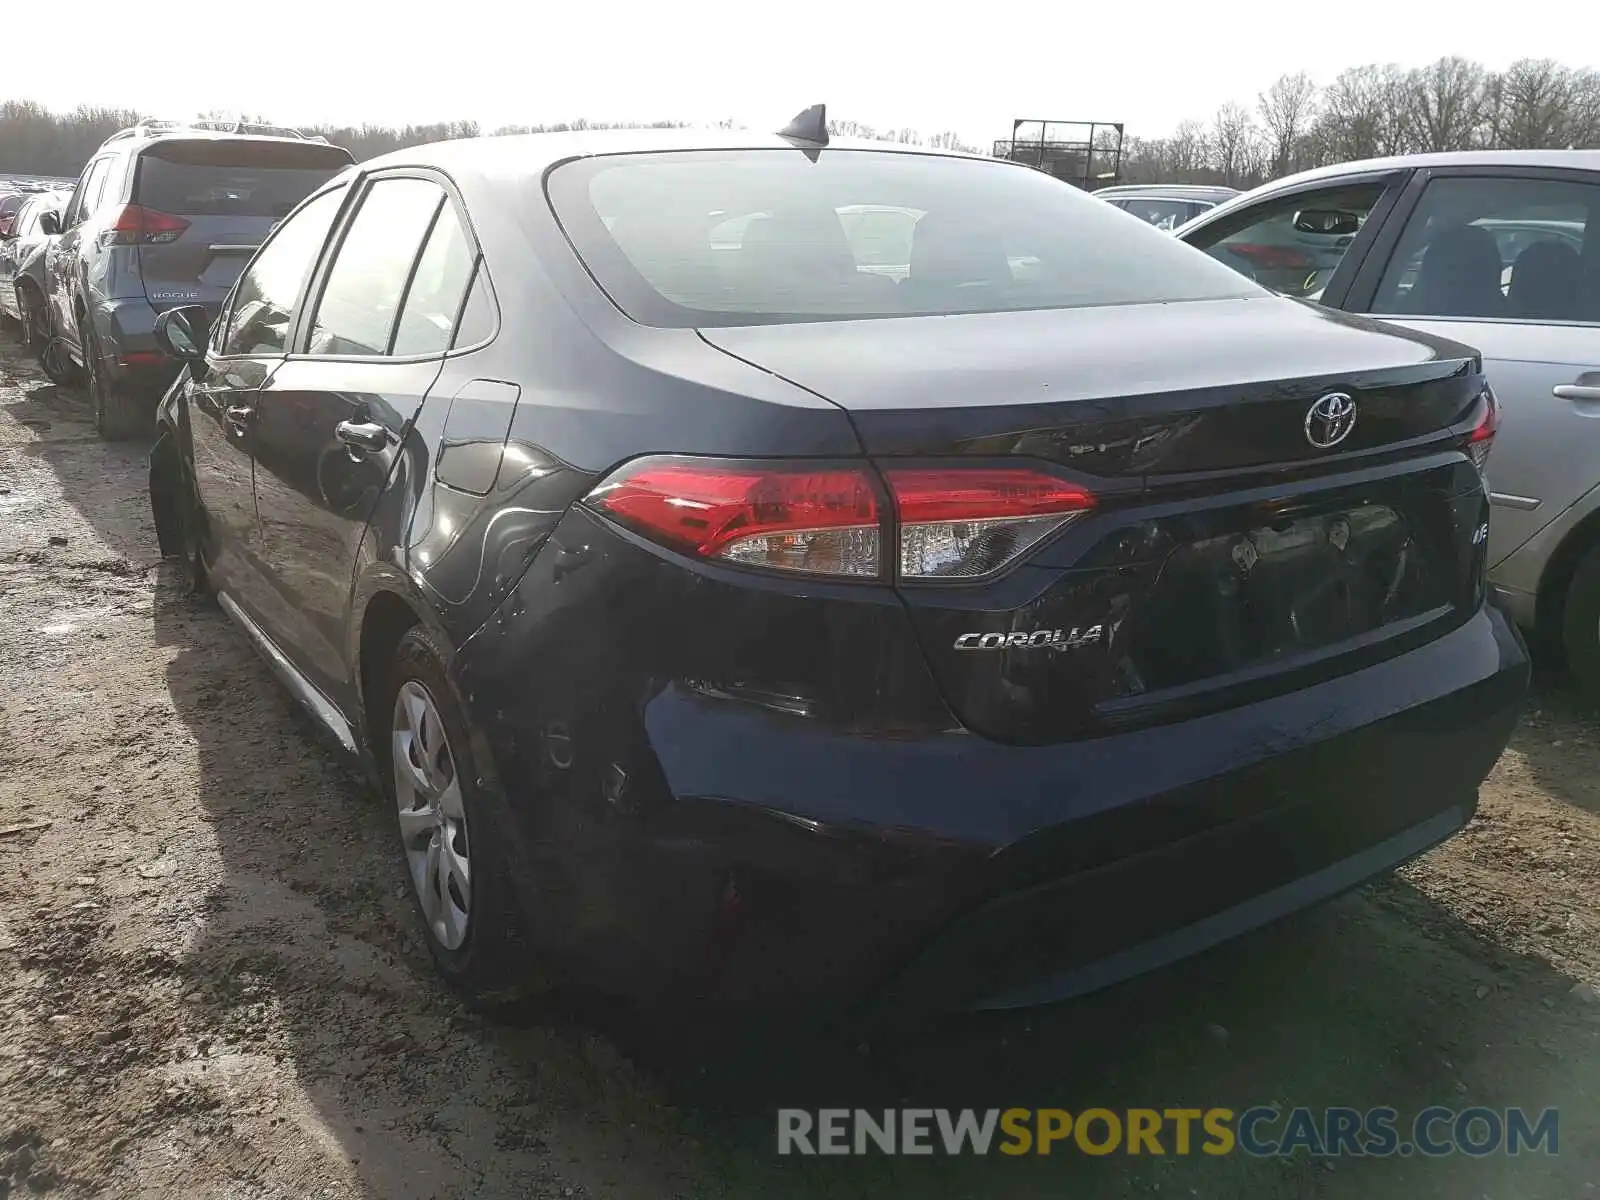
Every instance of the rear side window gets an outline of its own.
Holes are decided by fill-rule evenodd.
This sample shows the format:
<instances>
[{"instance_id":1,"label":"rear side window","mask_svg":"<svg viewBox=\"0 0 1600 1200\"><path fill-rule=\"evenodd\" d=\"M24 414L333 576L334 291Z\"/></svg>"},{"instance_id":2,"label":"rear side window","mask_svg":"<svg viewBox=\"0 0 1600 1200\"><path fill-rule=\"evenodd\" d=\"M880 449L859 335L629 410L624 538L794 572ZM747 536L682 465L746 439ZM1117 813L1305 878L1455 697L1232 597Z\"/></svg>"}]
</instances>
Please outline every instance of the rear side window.
<instances>
[{"instance_id":1,"label":"rear side window","mask_svg":"<svg viewBox=\"0 0 1600 1200\"><path fill-rule=\"evenodd\" d=\"M281 219L308 195L349 164L349 157L337 149L315 144L309 147L223 142L210 143L175 143L158 145L140 156L135 185L135 202L147 208L186 217L233 216Z\"/></svg>"},{"instance_id":2,"label":"rear side window","mask_svg":"<svg viewBox=\"0 0 1600 1200\"><path fill-rule=\"evenodd\" d=\"M1372 304L1373 313L1496 320L1600 322L1600 297L1592 285L1587 247L1600 229L1600 186L1563 179L1474 177L1432 179L1410 216Z\"/></svg>"},{"instance_id":3,"label":"rear side window","mask_svg":"<svg viewBox=\"0 0 1600 1200\"><path fill-rule=\"evenodd\" d=\"M636 320L653 325L692 326L1063 308L1259 295L1248 281L1154 229L1134 224L1079 189L1026 167L984 160L878 151L826 150L814 157L791 149L604 156L563 164L547 177L548 198L580 257L615 303Z\"/></svg>"},{"instance_id":4,"label":"rear side window","mask_svg":"<svg viewBox=\"0 0 1600 1200\"><path fill-rule=\"evenodd\" d=\"M308 352L317 355L340 356L386 356L401 303L419 253L447 196L437 184L416 178L386 178L377 180L367 192L336 253L316 309Z\"/></svg>"},{"instance_id":5,"label":"rear side window","mask_svg":"<svg viewBox=\"0 0 1600 1200\"><path fill-rule=\"evenodd\" d=\"M461 349L475 346L491 337L495 331L496 313L485 264L480 262L469 291L451 344L453 349Z\"/></svg>"},{"instance_id":6,"label":"rear side window","mask_svg":"<svg viewBox=\"0 0 1600 1200\"><path fill-rule=\"evenodd\" d=\"M437 218L416 267L402 309L391 352L395 357L441 353L448 349L474 265L474 255L454 205L446 203Z\"/></svg>"}]
</instances>

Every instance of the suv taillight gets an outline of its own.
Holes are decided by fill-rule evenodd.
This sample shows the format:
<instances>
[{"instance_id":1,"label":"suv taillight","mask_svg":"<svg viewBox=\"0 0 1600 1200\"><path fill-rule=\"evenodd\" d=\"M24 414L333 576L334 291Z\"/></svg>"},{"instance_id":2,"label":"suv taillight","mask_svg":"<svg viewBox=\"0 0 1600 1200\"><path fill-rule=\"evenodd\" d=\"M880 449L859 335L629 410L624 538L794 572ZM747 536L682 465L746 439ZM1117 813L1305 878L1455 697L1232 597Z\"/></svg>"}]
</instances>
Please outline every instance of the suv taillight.
<instances>
[{"instance_id":1,"label":"suv taillight","mask_svg":"<svg viewBox=\"0 0 1600 1200\"><path fill-rule=\"evenodd\" d=\"M1482 476L1486 471L1486 466L1498 427L1499 415L1498 401L1490 388L1486 386L1482 393L1476 422L1467 436L1466 449Z\"/></svg>"},{"instance_id":2,"label":"suv taillight","mask_svg":"<svg viewBox=\"0 0 1600 1200\"><path fill-rule=\"evenodd\" d=\"M165 244L174 241L190 226L190 222L184 218L135 205L125 205L113 218L101 235L101 244L108 245Z\"/></svg>"},{"instance_id":3,"label":"suv taillight","mask_svg":"<svg viewBox=\"0 0 1600 1200\"><path fill-rule=\"evenodd\" d=\"M863 580L884 580L892 569L903 579L965 581L992 575L1054 531L1093 508L1094 497L1082 487L1029 468L945 467L888 468L883 474L889 496L867 465L752 462L657 456L636 460L615 471L584 499L591 508L662 545L694 557L769 570ZM894 546L887 559L880 548Z\"/></svg>"}]
</instances>

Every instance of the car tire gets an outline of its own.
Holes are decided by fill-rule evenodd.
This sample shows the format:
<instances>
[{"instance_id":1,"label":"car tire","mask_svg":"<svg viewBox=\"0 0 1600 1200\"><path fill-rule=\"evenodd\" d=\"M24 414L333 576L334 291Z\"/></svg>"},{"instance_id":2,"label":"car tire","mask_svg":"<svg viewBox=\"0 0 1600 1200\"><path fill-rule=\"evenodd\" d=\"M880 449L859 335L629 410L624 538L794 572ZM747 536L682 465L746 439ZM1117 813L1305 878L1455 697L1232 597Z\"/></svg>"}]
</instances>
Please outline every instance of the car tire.
<instances>
[{"instance_id":1,"label":"car tire","mask_svg":"<svg viewBox=\"0 0 1600 1200\"><path fill-rule=\"evenodd\" d=\"M1568 587L1562 613L1561 636L1568 668L1575 680L1589 696L1600 697L1600 544L1590 548L1578 564Z\"/></svg>"},{"instance_id":2,"label":"car tire","mask_svg":"<svg viewBox=\"0 0 1600 1200\"><path fill-rule=\"evenodd\" d=\"M524 939L500 808L493 803L481 776L469 720L445 668L451 654L441 638L418 624L400 638L370 723L386 797L393 812L413 901L430 954L442 975L479 1007L499 1007L545 989L531 966L532 955ZM457 867L467 864L465 889Z\"/></svg>"},{"instance_id":3,"label":"car tire","mask_svg":"<svg viewBox=\"0 0 1600 1200\"><path fill-rule=\"evenodd\" d=\"M183 453L176 434L170 425L164 423L159 426L156 440L151 452L149 491L159 545L164 555L176 568L176 581L181 594L196 597L210 597L209 576L204 559L202 532L205 518L194 483L192 467Z\"/></svg>"},{"instance_id":4,"label":"car tire","mask_svg":"<svg viewBox=\"0 0 1600 1200\"><path fill-rule=\"evenodd\" d=\"M153 411L125 387L108 379L101 356L98 340L89 325L80 322L79 340L85 365L86 384L93 408L96 431L106 441L123 441L136 439L153 431Z\"/></svg>"}]
</instances>

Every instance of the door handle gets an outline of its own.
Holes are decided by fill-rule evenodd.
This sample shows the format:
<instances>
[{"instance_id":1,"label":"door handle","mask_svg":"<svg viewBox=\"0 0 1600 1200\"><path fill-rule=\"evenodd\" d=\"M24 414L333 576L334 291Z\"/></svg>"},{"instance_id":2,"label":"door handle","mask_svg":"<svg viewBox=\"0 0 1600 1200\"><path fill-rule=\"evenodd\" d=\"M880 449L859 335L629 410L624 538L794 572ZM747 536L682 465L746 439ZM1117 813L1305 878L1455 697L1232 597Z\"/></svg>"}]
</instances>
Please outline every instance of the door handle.
<instances>
[{"instance_id":1,"label":"door handle","mask_svg":"<svg viewBox=\"0 0 1600 1200\"><path fill-rule=\"evenodd\" d=\"M256 410L250 406L230 406L223 412L223 421L228 428L238 436L243 436L254 421Z\"/></svg>"},{"instance_id":2,"label":"door handle","mask_svg":"<svg viewBox=\"0 0 1600 1200\"><path fill-rule=\"evenodd\" d=\"M386 427L374 422L361 422L346 420L338 423L335 432L339 440L353 449L369 451L381 451L388 446L388 431Z\"/></svg>"},{"instance_id":3,"label":"door handle","mask_svg":"<svg viewBox=\"0 0 1600 1200\"><path fill-rule=\"evenodd\" d=\"M1600 385L1566 384L1556 386L1552 389L1555 397L1571 401L1600 402Z\"/></svg>"}]
</instances>

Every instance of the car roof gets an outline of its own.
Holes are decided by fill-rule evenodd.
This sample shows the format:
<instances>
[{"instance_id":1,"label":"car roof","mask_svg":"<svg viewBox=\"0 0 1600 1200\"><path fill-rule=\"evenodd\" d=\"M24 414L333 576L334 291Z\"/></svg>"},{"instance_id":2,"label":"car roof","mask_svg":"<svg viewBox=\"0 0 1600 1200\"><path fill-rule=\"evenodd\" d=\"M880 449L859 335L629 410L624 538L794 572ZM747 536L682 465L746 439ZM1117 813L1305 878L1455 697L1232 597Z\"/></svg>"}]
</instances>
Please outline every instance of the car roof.
<instances>
[{"instance_id":1,"label":"car roof","mask_svg":"<svg viewBox=\"0 0 1600 1200\"><path fill-rule=\"evenodd\" d=\"M1227 187L1220 184L1113 184L1108 187L1098 187L1098 192L1225 192L1230 195L1238 194L1238 187Z\"/></svg>"},{"instance_id":2,"label":"car roof","mask_svg":"<svg viewBox=\"0 0 1600 1200\"><path fill-rule=\"evenodd\" d=\"M1600 150L1547 150L1486 150L1431 152L1358 160L1309 170L1281 178L1263 186L1273 188L1326 178L1332 179L1355 174L1428 167L1463 166L1555 168L1600 171Z\"/></svg>"},{"instance_id":3,"label":"car roof","mask_svg":"<svg viewBox=\"0 0 1600 1200\"><path fill-rule=\"evenodd\" d=\"M1218 197L1231 197L1240 193L1238 189L1217 185L1175 184L1142 184L1138 185L1116 185L1095 190L1097 195L1145 195L1195 199L1206 199Z\"/></svg>"},{"instance_id":4,"label":"car roof","mask_svg":"<svg viewBox=\"0 0 1600 1200\"><path fill-rule=\"evenodd\" d=\"M605 155L726 150L787 149L814 154L820 148L769 134L740 131L681 129L591 130L484 136L436 142L392 151L361 163L363 171L406 166L430 166L450 174L474 176L484 180L535 175L567 160ZM866 150L936 157L970 159L1031 169L1025 165L977 154L869 140L835 138L819 150Z\"/></svg>"},{"instance_id":5,"label":"car roof","mask_svg":"<svg viewBox=\"0 0 1600 1200\"><path fill-rule=\"evenodd\" d=\"M238 133L198 129L173 129L122 138L117 136L107 141L101 149L108 150L124 147L140 150L159 143L175 141L212 141L269 144L286 144L300 146L320 146L348 152L347 148L328 142L284 136Z\"/></svg>"}]
</instances>

